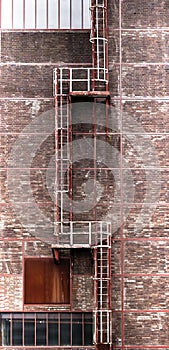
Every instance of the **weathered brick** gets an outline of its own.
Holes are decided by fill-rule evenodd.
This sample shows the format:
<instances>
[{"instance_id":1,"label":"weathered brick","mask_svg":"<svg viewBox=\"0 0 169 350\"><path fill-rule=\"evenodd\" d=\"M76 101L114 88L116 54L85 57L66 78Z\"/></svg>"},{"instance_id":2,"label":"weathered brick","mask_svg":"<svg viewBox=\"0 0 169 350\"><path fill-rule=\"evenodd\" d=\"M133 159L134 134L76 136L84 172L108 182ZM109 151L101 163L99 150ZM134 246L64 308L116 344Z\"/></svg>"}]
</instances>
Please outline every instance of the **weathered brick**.
<instances>
[{"instance_id":1,"label":"weathered brick","mask_svg":"<svg viewBox=\"0 0 169 350\"><path fill-rule=\"evenodd\" d=\"M169 89L169 1L147 0L109 0L108 5L109 55L109 88L111 96L111 112L105 119L105 110L99 105L95 129L90 125L78 125L78 116L93 123L93 115L90 109L86 112L84 106L77 111L72 107L76 124L73 128L73 142L84 140L101 142L102 146L99 171L95 173L94 164L89 160L75 162L73 172L73 192L74 200L81 201L85 198L86 177L94 184L96 180L95 192L88 189L88 193L94 200L99 199L94 208L72 216L74 220L106 219L112 222L112 269L113 348L121 348L133 346L144 349L148 346L160 349L163 344L168 349L168 274L169 264L168 255L169 211L168 180L169 172L168 105ZM55 163L49 163L54 155L54 135L46 129L48 125L39 122L42 115L52 113L53 132L54 128L53 70L57 65L82 64L91 64L92 57L89 31L64 32L56 31L8 31L1 31L1 119L0 134L1 138L0 151L1 155L0 174L0 262L0 311L43 311L70 310L70 305L32 305L23 305L23 273L24 257L52 257L51 243L56 241L54 234L54 199L52 195L53 183L47 183L46 170L51 166L51 177L55 175L54 169ZM87 252L70 254L72 261L72 310L93 310L93 257ZM9 158L15 143L19 138L21 147L17 147L18 156L13 171L17 175L11 189L8 184L9 170ZM38 147L32 155L31 170L27 155L36 142ZM11 203L11 192L16 187L15 202ZM106 168L111 156L113 160L111 170ZM71 214L65 210L65 218L69 220ZM16 208L21 209L21 217L17 216ZM108 126L106 137L103 124ZM22 195L19 201L17 197L19 190ZM91 153L86 148L86 158ZM27 148L23 153L23 141ZM46 138L42 141L41 136L42 132ZM50 226L42 217L49 220ZM23 217L27 218L25 227ZM103 147L108 145L109 152ZM33 196L34 202L28 202ZM35 210L31 212L32 203Z\"/></svg>"}]
</instances>

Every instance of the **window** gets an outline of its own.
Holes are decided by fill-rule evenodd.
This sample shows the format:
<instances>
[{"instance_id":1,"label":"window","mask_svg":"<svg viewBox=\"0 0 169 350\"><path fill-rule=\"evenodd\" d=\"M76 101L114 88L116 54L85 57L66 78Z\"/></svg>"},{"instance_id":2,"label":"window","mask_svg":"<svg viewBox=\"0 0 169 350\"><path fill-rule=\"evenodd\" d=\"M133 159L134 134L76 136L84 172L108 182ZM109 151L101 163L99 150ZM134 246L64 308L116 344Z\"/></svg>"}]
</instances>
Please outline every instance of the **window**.
<instances>
[{"instance_id":1,"label":"window","mask_svg":"<svg viewBox=\"0 0 169 350\"><path fill-rule=\"evenodd\" d=\"M70 302L70 264L69 259L62 259L59 265L57 265L52 258L26 258L25 261L25 274L24 272L25 279L24 283L25 289L25 304L55 304L61 303L65 304Z\"/></svg>"},{"instance_id":2,"label":"window","mask_svg":"<svg viewBox=\"0 0 169 350\"><path fill-rule=\"evenodd\" d=\"M72 29L81 29L90 28L90 0L1 0L1 28L6 29Z\"/></svg>"},{"instance_id":3,"label":"window","mask_svg":"<svg viewBox=\"0 0 169 350\"><path fill-rule=\"evenodd\" d=\"M92 319L92 313L68 313L64 312L60 313L54 313L2 313L0 316L0 333L0 345L5 346L78 346L89 346L93 344Z\"/></svg>"}]
</instances>

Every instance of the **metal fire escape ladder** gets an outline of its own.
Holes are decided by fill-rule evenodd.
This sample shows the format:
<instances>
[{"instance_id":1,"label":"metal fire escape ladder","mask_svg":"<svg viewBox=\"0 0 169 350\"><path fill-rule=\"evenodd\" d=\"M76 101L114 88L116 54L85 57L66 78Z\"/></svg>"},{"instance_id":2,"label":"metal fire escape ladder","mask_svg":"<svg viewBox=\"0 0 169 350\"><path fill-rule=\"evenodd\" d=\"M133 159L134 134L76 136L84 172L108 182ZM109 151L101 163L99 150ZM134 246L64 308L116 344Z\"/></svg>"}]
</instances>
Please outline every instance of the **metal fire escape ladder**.
<instances>
[{"instance_id":1,"label":"metal fire escape ladder","mask_svg":"<svg viewBox=\"0 0 169 350\"><path fill-rule=\"evenodd\" d=\"M96 346L100 344L105 344L111 348L112 342L112 329L111 284L111 225L105 228L104 222L100 231L100 236L97 244L94 248L95 274L94 280L95 300L95 342ZM107 0L93 0L91 5L92 23L91 30L92 56L92 64L95 69L93 72L93 90L97 90L101 91L100 96L104 97L104 89L107 93L107 97L109 96L108 87L108 48L107 17Z\"/></svg>"},{"instance_id":2,"label":"metal fire escape ladder","mask_svg":"<svg viewBox=\"0 0 169 350\"><path fill-rule=\"evenodd\" d=\"M81 222L73 222L66 216L64 212L68 205L69 191L71 192L72 181L69 182L70 177L69 170L71 167L71 151L70 147L71 119L71 96L87 96L104 98L108 104L109 93L108 88L108 62L107 17L107 0L91 0L91 36L90 40L92 44L92 66L88 66L58 67L54 69L54 77L55 115L55 122L56 128L55 137L56 159L56 182L55 186L56 194L56 218L55 227L56 243L53 248L59 249L62 248L81 248L83 247L92 248L94 255L95 272L94 277L94 297L95 301L94 310L95 329L94 334L94 341L96 349L100 349L99 344L105 344L107 350L112 348L112 331L111 290L111 224L108 222L97 221Z\"/></svg>"},{"instance_id":3,"label":"metal fire escape ladder","mask_svg":"<svg viewBox=\"0 0 169 350\"><path fill-rule=\"evenodd\" d=\"M53 79L54 84L55 108L55 165L56 163L55 172L55 186L56 204L55 202L56 210L55 235L58 239L60 233L62 233L63 229L63 225L64 199L65 195L69 190L69 174L67 170L70 166L69 145L69 115L68 86L64 82L68 80L64 70L60 69L55 69ZM58 204L60 209L58 213Z\"/></svg>"},{"instance_id":4,"label":"metal fire escape ladder","mask_svg":"<svg viewBox=\"0 0 169 350\"><path fill-rule=\"evenodd\" d=\"M112 333L111 328L112 330L111 294L111 226L109 223L108 227L105 227L104 222L100 231L100 235L98 244L94 248L95 272L94 282L95 298L95 344L112 344Z\"/></svg>"},{"instance_id":5,"label":"metal fire escape ladder","mask_svg":"<svg viewBox=\"0 0 169 350\"><path fill-rule=\"evenodd\" d=\"M54 76L58 76L58 82L60 86L60 92L65 93L66 89L69 95L82 95L101 96L106 97L109 95L108 88L108 50L107 27L107 0L91 0L91 36L90 40L92 44L92 66L84 67L85 66L63 67L59 67L54 70Z\"/></svg>"},{"instance_id":6,"label":"metal fire escape ladder","mask_svg":"<svg viewBox=\"0 0 169 350\"><path fill-rule=\"evenodd\" d=\"M95 75L95 77L94 81L96 84L96 89L98 84L97 82L102 81L106 83L103 87L106 90L108 90L108 41L107 36L108 38L107 29L107 1L103 0L94 0L96 1L92 1L91 10L91 17L92 21L91 28L91 38L90 40L92 44L92 60L93 60L92 64L96 71L94 71Z\"/></svg>"}]
</instances>

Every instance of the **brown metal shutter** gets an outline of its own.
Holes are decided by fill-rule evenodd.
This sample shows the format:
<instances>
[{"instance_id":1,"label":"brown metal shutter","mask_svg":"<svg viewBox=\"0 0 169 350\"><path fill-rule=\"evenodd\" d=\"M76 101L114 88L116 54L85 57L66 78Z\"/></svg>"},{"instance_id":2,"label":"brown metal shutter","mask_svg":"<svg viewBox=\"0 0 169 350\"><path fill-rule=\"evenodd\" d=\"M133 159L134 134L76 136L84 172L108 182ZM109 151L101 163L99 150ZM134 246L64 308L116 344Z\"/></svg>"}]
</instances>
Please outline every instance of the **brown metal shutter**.
<instances>
[{"instance_id":1,"label":"brown metal shutter","mask_svg":"<svg viewBox=\"0 0 169 350\"><path fill-rule=\"evenodd\" d=\"M53 259L47 258L26 258L25 261L25 304L41 304L70 303L70 263L68 259L62 260L60 264L58 265L55 264Z\"/></svg>"}]
</instances>

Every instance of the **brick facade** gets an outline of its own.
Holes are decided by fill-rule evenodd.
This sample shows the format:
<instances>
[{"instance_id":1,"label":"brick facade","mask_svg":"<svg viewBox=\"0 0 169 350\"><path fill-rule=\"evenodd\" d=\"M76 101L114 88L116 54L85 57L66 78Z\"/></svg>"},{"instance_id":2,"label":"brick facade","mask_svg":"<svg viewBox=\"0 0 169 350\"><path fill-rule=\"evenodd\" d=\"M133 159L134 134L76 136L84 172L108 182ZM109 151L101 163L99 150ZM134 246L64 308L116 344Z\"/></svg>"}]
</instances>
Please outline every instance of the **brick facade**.
<instances>
[{"instance_id":1,"label":"brick facade","mask_svg":"<svg viewBox=\"0 0 169 350\"><path fill-rule=\"evenodd\" d=\"M104 194L96 209L97 218L106 217L112 221L113 230L112 245L112 296L113 318L113 349L145 349L149 347L169 349L169 331L168 324L169 250L168 246L169 214L168 179L169 169L169 124L168 120L169 104L169 2L156 0L145 1L137 0L109 0L109 72L111 103L113 122L107 145L116 149L119 156L114 164L114 171L110 173L104 170L100 177L105 190ZM62 309L69 310L69 306L32 306L23 304L24 258L33 256L40 257L52 257L50 243L41 241L40 224L38 230L34 221L39 220L37 211L35 217L30 218L31 226L24 227L15 213L12 203L7 179L10 153L14 144L21 132L25 143L41 139L36 129L32 130L33 138L27 132L27 126L36 124L36 118L50 111L54 111L53 86L53 69L58 65L91 64L91 47L89 31L39 31L1 31L1 85L0 89L1 109L1 132L0 201L0 312L45 311ZM54 213L53 201L45 185L46 170L54 153L54 137L45 130L42 124L42 129L47 138L32 156L30 177L32 193L43 215L52 222ZM84 251L81 255L76 251L72 257L72 311L91 311L93 307L93 266L92 257ZM19 184L23 200L28 169L14 169L22 179ZM80 175L75 171L76 187L76 198L83 198ZM78 220L93 219L94 212L78 216ZM113 185L112 173L116 177L120 172L120 184ZM120 195L114 204L113 196L118 186ZM132 178L133 197L127 178ZM49 229L46 222L46 231L52 230L52 223ZM104 153L103 163L107 160ZM132 126L126 124L128 119ZM97 140L103 140L100 135ZM125 212L127 216L124 221Z\"/></svg>"}]
</instances>

